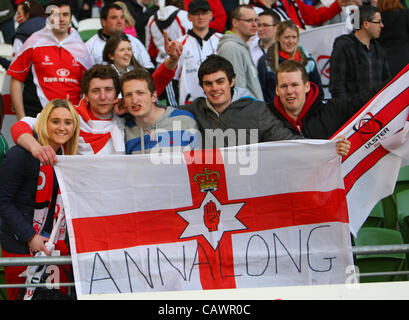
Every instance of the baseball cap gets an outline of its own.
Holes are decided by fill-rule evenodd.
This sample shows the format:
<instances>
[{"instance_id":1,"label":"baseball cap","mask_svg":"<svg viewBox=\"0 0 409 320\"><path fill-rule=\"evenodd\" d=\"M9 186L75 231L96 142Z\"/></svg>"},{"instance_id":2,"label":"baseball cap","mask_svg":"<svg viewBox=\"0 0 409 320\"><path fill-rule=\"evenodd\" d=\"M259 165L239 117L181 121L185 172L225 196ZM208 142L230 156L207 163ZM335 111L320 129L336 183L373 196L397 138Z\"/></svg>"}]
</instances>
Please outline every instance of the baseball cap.
<instances>
[{"instance_id":1,"label":"baseball cap","mask_svg":"<svg viewBox=\"0 0 409 320\"><path fill-rule=\"evenodd\" d=\"M210 7L207 1L205 0L193 0L189 3L188 8L188 13L192 14L193 13L199 10L203 10L210 11Z\"/></svg>"}]
</instances>

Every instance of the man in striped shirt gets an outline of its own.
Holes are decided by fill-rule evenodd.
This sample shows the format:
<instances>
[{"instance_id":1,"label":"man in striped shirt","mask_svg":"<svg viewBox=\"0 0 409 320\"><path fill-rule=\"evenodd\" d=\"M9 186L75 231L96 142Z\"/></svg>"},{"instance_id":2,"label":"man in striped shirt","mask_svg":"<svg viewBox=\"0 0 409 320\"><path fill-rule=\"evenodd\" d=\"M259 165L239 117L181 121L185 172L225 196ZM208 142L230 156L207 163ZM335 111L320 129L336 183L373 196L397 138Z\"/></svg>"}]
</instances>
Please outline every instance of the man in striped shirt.
<instances>
[{"instance_id":1,"label":"man in striped shirt","mask_svg":"<svg viewBox=\"0 0 409 320\"><path fill-rule=\"evenodd\" d=\"M156 104L157 95L154 81L150 73L144 70L134 70L125 74L121 78L121 83L124 105L128 113L128 118L125 124L125 134L126 154L132 154L159 153L174 151L185 151L195 149L201 147L201 138L195 118L190 112L172 107L168 107L164 108Z\"/></svg>"}]
</instances>

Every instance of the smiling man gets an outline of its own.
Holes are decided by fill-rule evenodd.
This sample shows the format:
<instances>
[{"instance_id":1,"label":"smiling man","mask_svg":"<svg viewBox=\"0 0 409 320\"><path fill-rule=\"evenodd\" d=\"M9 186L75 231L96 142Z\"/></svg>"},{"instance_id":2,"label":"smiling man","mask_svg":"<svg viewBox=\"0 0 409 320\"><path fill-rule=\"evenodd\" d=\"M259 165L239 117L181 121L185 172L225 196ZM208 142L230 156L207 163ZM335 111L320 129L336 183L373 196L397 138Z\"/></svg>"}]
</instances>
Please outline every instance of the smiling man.
<instances>
[{"instance_id":1,"label":"smiling man","mask_svg":"<svg viewBox=\"0 0 409 320\"><path fill-rule=\"evenodd\" d=\"M50 1L46 11L50 13L46 27L34 33L26 41L6 73L11 76L10 90L13 106L19 119L25 116L36 116L49 101L57 98L68 99L74 105L78 104L80 97L80 81L85 71L93 65L87 49L75 29L70 27L72 14L69 0Z\"/></svg>"},{"instance_id":2,"label":"smiling man","mask_svg":"<svg viewBox=\"0 0 409 320\"><path fill-rule=\"evenodd\" d=\"M354 95L347 98L335 98L324 101L322 94L315 83L308 81L308 76L303 66L298 62L294 60L286 60L280 64L277 73L277 78L276 95L274 100L274 104L270 105L271 109L276 117L282 121L286 127L294 133L300 134L306 138L313 139L329 139L340 128L375 94L382 88L378 87L365 94L359 95Z\"/></svg>"}]
</instances>

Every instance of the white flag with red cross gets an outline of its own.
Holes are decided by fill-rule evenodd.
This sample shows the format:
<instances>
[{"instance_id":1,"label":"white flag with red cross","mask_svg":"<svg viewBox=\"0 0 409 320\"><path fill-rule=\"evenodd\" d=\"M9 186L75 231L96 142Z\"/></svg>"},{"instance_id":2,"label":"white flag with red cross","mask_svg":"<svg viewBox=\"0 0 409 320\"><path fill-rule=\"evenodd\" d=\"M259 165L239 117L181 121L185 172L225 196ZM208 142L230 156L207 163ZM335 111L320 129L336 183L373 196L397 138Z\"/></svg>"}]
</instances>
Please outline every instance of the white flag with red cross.
<instances>
[{"instance_id":1,"label":"white flag with red cross","mask_svg":"<svg viewBox=\"0 0 409 320\"><path fill-rule=\"evenodd\" d=\"M230 148L176 153L143 155L81 156L60 156L58 164L55 168L60 184L67 220L77 294L120 293L147 291L164 291L264 287L315 284L344 283L349 275L348 267L353 265L347 207L339 157L336 153L335 141L306 140L268 143Z\"/></svg>"}]
</instances>

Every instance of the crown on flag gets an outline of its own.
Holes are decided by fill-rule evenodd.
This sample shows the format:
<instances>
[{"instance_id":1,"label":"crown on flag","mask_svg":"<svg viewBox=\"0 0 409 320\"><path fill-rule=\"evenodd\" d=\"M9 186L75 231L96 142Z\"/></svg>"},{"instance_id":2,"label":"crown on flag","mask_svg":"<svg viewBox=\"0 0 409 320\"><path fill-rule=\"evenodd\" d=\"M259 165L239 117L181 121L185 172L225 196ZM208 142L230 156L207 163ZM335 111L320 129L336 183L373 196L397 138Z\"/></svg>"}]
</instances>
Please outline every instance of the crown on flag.
<instances>
[{"instance_id":1,"label":"crown on flag","mask_svg":"<svg viewBox=\"0 0 409 320\"><path fill-rule=\"evenodd\" d=\"M218 186L218 181L220 177L220 173L216 171L209 171L206 167L203 172L204 173L199 173L194 175L193 179L199 184L200 190L202 192L213 191L217 190Z\"/></svg>"}]
</instances>

